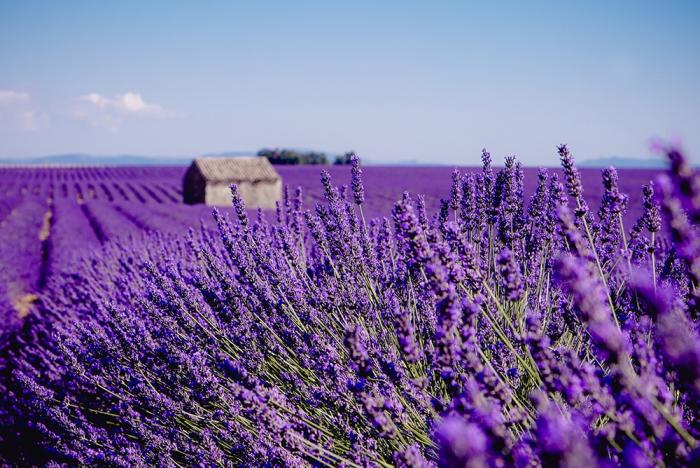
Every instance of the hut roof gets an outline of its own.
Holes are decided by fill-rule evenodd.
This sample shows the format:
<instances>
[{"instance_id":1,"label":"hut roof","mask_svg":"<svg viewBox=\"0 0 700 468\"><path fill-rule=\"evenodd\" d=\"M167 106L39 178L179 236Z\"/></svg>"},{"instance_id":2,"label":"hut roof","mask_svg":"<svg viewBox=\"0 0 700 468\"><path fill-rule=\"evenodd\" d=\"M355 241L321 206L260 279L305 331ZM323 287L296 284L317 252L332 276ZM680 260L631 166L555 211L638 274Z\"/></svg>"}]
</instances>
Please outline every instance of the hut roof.
<instances>
[{"instance_id":1,"label":"hut roof","mask_svg":"<svg viewBox=\"0 0 700 468\"><path fill-rule=\"evenodd\" d=\"M203 157L195 159L194 163L204 177L207 181L220 182L252 181L250 182L268 181L273 182L279 180L280 176L270 163L266 157L239 157L227 158Z\"/></svg>"}]
</instances>

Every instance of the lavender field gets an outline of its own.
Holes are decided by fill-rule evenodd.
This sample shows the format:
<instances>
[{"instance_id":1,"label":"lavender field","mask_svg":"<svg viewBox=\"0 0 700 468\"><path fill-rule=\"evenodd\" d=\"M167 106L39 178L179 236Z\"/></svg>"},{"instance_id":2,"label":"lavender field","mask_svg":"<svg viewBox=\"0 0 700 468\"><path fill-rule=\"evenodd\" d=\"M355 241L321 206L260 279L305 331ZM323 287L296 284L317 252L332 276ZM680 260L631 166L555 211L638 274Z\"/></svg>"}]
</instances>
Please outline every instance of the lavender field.
<instances>
[{"instance_id":1,"label":"lavender field","mask_svg":"<svg viewBox=\"0 0 700 468\"><path fill-rule=\"evenodd\" d=\"M675 149L667 148L670 171L576 169L567 147L559 147L560 169L523 168L509 157L498 168L486 152L479 167L361 167L357 158L349 166L278 166L287 189L277 212L251 213L233 186L231 206L219 209L182 203L183 167L0 168L0 462L23 465L197 466L690 466L700 461L700 355L698 293L700 282L700 178Z\"/></svg>"},{"instance_id":2,"label":"lavender field","mask_svg":"<svg viewBox=\"0 0 700 468\"><path fill-rule=\"evenodd\" d=\"M5 262L1 280L11 302L24 309L29 295L33 296L51 275L67 270L74 259L120 237L128 238L141 232L186 233L188 228L212 223L211 208L201 205L186 205L182 203L182 180L186 167L80 167L76 168L0 168L0 234ZM390 216L392 206L406 191L424 196L427 212L432 215L440 209L440 200L449 198L452 167L370 167L363 168L365 184L370 188L362 210L368 219ZM320 178L320 169L315 166L279 166L278 171L291 191L301 186L303 201L309 206L324 202L325 197ZM655 177L656 170L623 170L619 189L630 197L629 207L623 218L630 228L642 212L641 187ZM581 173L589 203L596 209L600 204L603 190L600 169L583 169ZM329 166L327 170L338 185L350 183L350 168L343 166ZM524 192L527 197L536 191L538 169L524 168ZM460 167L458 171L465 173L476 169ZM274 213L265 213L271 220ZM552 174L561 172L551 169Z\"/></svg>"}]
</instances>

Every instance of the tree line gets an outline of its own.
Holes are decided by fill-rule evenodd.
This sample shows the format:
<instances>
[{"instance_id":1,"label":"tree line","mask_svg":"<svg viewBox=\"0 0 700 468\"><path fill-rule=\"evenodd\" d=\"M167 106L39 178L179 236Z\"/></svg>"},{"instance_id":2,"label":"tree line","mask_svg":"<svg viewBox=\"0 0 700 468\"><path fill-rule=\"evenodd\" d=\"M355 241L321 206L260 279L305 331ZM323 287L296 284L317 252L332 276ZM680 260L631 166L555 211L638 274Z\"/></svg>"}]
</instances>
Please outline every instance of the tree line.
<instances>
[{"instance_id":1,"label":"tree line","mask_svg":"<svg viewBox=\"0 0 700 468\"><path fill-rule=\"evenodd\" d=\"M342 155L330 156L323 152L309 151L301 151L289 149L284 149L274 148L276 149L263 148L257 152L257 156L261 156L267 157L272 164L279 165L325 165L330 164L331 157L334 165L345 165L350 164L353 152L347 152Z\"/></svg>"}]
</instances>

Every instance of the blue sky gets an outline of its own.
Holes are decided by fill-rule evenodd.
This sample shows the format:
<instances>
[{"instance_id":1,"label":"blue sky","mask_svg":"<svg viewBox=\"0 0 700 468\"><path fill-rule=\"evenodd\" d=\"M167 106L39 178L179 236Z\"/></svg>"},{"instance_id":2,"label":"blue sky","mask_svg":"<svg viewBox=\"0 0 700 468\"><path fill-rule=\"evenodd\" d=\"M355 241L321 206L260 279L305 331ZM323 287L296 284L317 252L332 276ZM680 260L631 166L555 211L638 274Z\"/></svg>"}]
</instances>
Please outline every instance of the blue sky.
<instances>
[{"instance_id":1,"label":"blue sky","mask_svg":"<svg viewBox=\"0 0 700 468\"><path fill-rule=\"evenodd\" d=\"M170 2L9 2L0 0L0 157L76 152L107 154L190 155L229 150L255 150L265 146L309 148L339 153L351 148L370 161L420 160L425 162L467 164L478 162L479 150L485 146L499 159L513 153L529 165L554 164L556 144L568 141L579 160L607 156L647 157L652 137L678 139L695 162L700 162L700 2L660 1L600 2L363 2Z\"/></svg>"}]
</instances>

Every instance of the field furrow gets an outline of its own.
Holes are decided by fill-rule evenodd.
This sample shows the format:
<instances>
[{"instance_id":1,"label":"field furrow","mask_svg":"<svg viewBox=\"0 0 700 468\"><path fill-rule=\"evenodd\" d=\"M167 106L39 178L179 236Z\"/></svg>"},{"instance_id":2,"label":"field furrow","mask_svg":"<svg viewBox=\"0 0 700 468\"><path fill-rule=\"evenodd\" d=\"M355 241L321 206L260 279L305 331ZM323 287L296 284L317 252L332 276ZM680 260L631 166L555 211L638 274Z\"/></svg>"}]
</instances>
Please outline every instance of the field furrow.
<instances>
[{"instance_id":1,"label":"field furrow","mask_svg":"<svg viewBox=\"0 0 700 468\"><path fill-rule=\"evenodd\" d=\"M90 252L100 247L100 242L87 217L81 205L72 200L64 198L59 198L54 203L54 220L50 237L49 275L57 275L69 269L80 256L82 252Z\"/></svg>"},{"instance_id":2,"label":"field furrow","mask_svg":"<svg viewBox=\"0 0 700 468\"><path fill-rule=\"evenodd\" d=\"M0 258L2 262L0 270L0 280L3 284L8 301L21 316L28 313L32 303L36 298L35 294L38 289L42 262L42 238L47 208L46 200L27 196L0 224Z\"/></svg>"}]
</instances>

